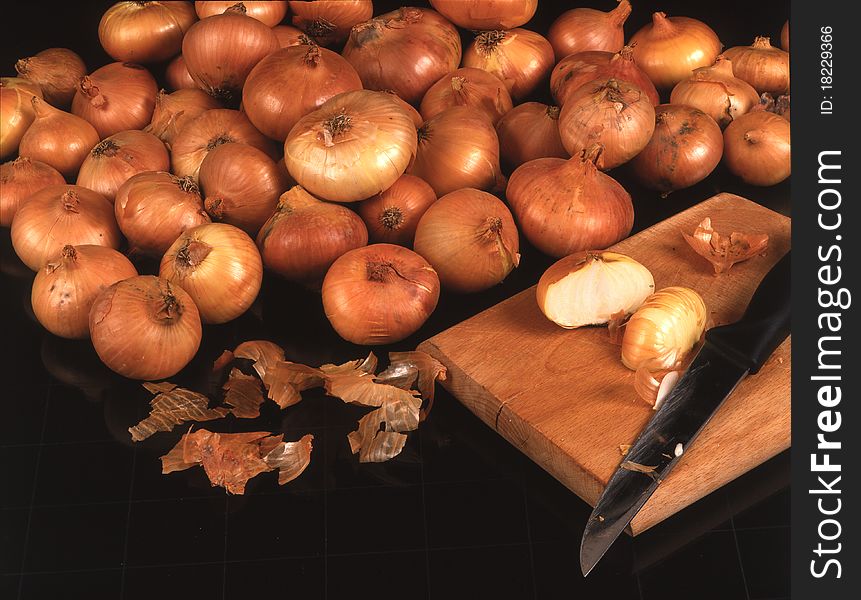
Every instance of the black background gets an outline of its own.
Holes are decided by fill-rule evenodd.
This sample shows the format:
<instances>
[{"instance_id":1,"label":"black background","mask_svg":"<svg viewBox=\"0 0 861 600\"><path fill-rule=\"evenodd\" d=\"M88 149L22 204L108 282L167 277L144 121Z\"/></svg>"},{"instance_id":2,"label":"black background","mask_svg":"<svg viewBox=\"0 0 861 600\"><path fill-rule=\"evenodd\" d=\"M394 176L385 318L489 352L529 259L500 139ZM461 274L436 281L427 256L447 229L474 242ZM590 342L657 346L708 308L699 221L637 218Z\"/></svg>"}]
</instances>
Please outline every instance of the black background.
<instances>
[{"instance_id":1,"label":"black background","mask_svg":"<svg viewBox=\"0 0 861 600\"><path fill-rule=\"evenodd\" d=\"M4 358L0 436L0 598L85 597L89 598L190 597L239 598L277 594L315 598L368 597L373 593L406 598L572 598L772 600L789 597L789 460L786 452L636 539L622 538L586 580L579 574L578 546L589 507L502 440L442 390L429 420L411 436L401 457L382 465L358 465L344 438L363 412L313 393L286 414L267 409L258 421L207 424L211 430L283 430L289 440L310 432L316 435L312 465L298 480L280 489L270 474L252 480L244 497L226 497L220 488L212 489L200 469L162 477L158 457L174 445L181 432L164 433L133 446L126 430L146 413L148 394L136 383L117 377L102 366L87 343L58 340L35 323L29 307L30 275L11 253L7 229L0 232ZM234 323L206 328L199 356L173 382L205 390L208 367L221 351L249 339L272 339L285 347L289 359L312 364L356 358L366 351L341 341L323 316L319 296L268 276L256 307ZM67 46L81 53L91 71L110 61L97 42L97 25L107 1L72 5L11 4L5 7L0 72L13 76L14 60L52 46ZM787 2L636 2L625 29L629 37L657 10L704 19L727 47L750 43L756 34L776 38L788 14ZM704 182L663 199L635 185L622 167L613 172L635 198L636 231L722 191L734 192L789 215L789 182L770 188L754 188L741 183L720 167ZM525 246L522 264L501 286L469 297L443 294L438 309L422 329L404 342L378 350L404 349L533 284L551 261ZM557 14L577 4L543 1L528 28L544 33ZM396 2L375 2L375 15L397 7ZM138 262L140 272L153 272L156 265ZM591 4L608 11L615 3L608 1ZM163 64L152 68L161 80Z\"/></svg>"}]
</instances>

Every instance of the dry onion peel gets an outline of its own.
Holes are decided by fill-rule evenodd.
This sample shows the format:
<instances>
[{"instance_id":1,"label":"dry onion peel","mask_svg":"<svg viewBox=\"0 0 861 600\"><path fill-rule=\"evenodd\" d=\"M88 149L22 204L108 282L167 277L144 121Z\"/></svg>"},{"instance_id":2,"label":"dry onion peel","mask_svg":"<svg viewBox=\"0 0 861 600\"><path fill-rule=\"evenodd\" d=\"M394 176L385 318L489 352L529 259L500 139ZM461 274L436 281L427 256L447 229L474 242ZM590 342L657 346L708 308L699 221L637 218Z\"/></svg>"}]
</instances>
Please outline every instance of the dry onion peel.
<instances>
[{"instance_id":1,"label":"dry onion peel","mask_svg":"<svg viewBox=\"0 0 861 600\"><path fill-rule=\"evenodd\" d=\"M707 217L697 225L693 233L682 232L685 239L695 252L710 262L714 268L716 275L727 271L735 264L762 253L767 249L769 238L768 234L754 234L733 232L728 236L721 236L712 226L711 219Z\"/></svg>"},{"instance_id":2,"label":"dry onion peel","mask_svg":"<svg viewBox=\"0 0 861 600\"><path fill-rule=\"evenodd\" d=\"M228 406L231 413L238 418L257 418L260 414L260 406L264 401L259 378L243 374L239 369L233 368L230 373L223 387L225 392L224 404Z\"/></svg>"},{"instance_id":3,"label":"dry onion peel","mask_svg":"<svg viewBox=\"0 0 861 600\"><path fill-rule=\"evenodd\" d=\"M157 394L150 402L151 407L150 414L136 425L128 429L134 442L141 441L160 431L171 431L176 425L190 421L199 422L222 418L228 413L228 409L223 407L209 408L209 401L207 397L199 393L183 388L177 387L173 384L158 384L144 383L144 387L149 391Z\"/></svg>"}]
</instances>

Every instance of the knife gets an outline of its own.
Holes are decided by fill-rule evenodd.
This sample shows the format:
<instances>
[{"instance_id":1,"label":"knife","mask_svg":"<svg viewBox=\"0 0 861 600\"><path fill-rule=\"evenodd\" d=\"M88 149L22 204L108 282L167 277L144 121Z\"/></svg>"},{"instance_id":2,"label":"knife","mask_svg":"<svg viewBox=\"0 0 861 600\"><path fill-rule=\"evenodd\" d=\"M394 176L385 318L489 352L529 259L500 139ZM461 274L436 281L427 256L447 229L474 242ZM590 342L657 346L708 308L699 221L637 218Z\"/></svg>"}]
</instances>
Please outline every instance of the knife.
<instances>
[{"instance_id":1,"label":"knife","mask_svg":"<svg viewBox=\"0 0 861 600\"><path fill-rule=\"evenodd\" d=\"M683 451L687 449L712 416L745 376L757 373L772 353L789 334L791 305L790 286L791 256L788 252L761 281L741 319L734 323L710 329L706 334L703 346L679 381L665 399L625 456L626 461L655 467L654 471L646 473L618 468L600 497L587 523L581 542L580 555L581 569L584 576L588 574L631 521L679 460L676 449L680 443Z\"/></svg>"}]
</instances>

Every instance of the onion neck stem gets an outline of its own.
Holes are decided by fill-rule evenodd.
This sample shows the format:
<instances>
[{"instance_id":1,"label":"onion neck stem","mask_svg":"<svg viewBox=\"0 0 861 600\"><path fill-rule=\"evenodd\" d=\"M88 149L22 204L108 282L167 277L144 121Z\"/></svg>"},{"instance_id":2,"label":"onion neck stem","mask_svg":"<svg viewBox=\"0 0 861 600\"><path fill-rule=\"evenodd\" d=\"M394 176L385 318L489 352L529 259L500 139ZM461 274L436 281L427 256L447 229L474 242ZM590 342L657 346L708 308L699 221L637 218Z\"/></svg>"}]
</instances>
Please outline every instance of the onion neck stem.
<instances>
[{"instance_id":1,"label":"onion neck stem","mask_svg":"<svg viewBox=\"0 0 861 600\"><path fill-rule=\"evenodd\" d=\"M546 115L552 120L557 121L559 117L560 111L560 107L555 105L549 105L546 110Z\"/></svg>"},{"instance_id":2,"label":"onion neck stem","mask_svg":"<svg viewBox=\"0 0 861 600\"><path fill-rule=\"evenodd\" d=\"M108 157L114 157L121 147L111 139L107 139L102 141L93 148L91 152L92 156L97 158Z\"/></svg>"},{"instance_id":3,"label":"onion neck stem","mask_svg":"<svg viewBox=\"0 0 861 600\"><path fill-rule=\"evenodd\" d=\"M73 190L70 189L62 194L61 201L65 210L70 212L77 213L79 212L78 208L80 201L78 194Z\"/></svg>"},{"instance_id":4,"label":"onion neck stem","mask_svg":"<svg viewBox=\"0 0 861 600\"><path fill-rule=\"evenodd\" d=\"M751 48L763 50L769 50L774 48L770 43L770 38L765 36L757 36L752 44Z\"/></svg>"},{"instance_id":5,"label":"onion neck stem","mask_svg":"<svg viewBox=\"0 0 861 600\"><path fill-rule=\"evenodd\" d=\"M206 151L212 151L217 147L224 144L229 143L233 143L235 140L232 138L225 132L217 135L209 140L206 146Z\"/></svg>"},{"instance_id":6,"label":"onion neck stem","mask_svg":"<svg viewBox=\"0 0 861 600\"><path fill-rule=\"evenodd\" d=\"M391 206L384 209L381 213L379 219L381 225L388 230L398 230L405 220L403 212L398 206Z\"/></svg>"},{"instance_id":7,"label":"onion neck stem","mask_svg":"<svg viewBox=\"0 0 861 600\"><path fill-rule=\"evenodd\" d=\"M182 306L173 293L170 282L165 282L165 290L160 290L161 294L158 305L156 308L155 315L156 319L163 321L171 321L182 315Z\"/></svg>"},{"instance_id":8,"label":"onion neck stem","mask_svg":"<svg viewBox=\"0 0 861 600\"><path fill-rule=\"evenodd\" d=\"M658 11L658 12L653 13L653 18L652 23L654 32L663 35L669 35L675 30L675 26L666 15L666 13Z\"/></svg>"},{"instance_id":9,"label":"onion neck stem","mask_svg":"<svg viewBox=\"0 0 861 600\"><path fill-rule=\"evenodd\" d=\"M308 21L304 21L301 27L307 34L313 38L324 37L335 31L336 27L332 22L322 18L319 18Z\"/></svg>"},{"instance_id":10,"label":"onion neck stem","mask_svg":"<svg viewBox=\"0 0 861 600\"><path fill-rule=\"evenodd\" d=\"M247 14L247 8L243 2L239 2L229 7L223 11L223 14L234 14L234 13L243 15Z\"/></svg>"},{"instance_id":11,"label":"onion neck stem","mask_svg":"<svg viewBox=\"0 0 861 600\"><path fill-rule=\"evenodd\" d=\"M171 175L173 181L183 192L193 194L199 194L199 188L191 176L178 177L174 175Z\"/></svg>"},{"instance_id":12,"label":"onion neck stem","mask_svg":"<svg viewBox=\"0 0 861 600\"><path fill-rule=\"evenodd\" d=\"M609 12L608 15L610 22L617 27L622 27L632 11L632 7L629 0L620 0L618 6Z\"/></svg>"},{"instance_id":13,"label":"onion neck stem","mask_svg":"<svg viewBox=\"0 0 861 600\"><path fill-rule=\"evenodd\" d=\"M493 30L489 31L486 31L478 35L475 41L476 45L476 50L481 54L485 56L489 55L496 51L499 45L506 38L506 32L501 30Z\"/></svg>"},{"instance_id":14,"label":"onion neck stem","mask_svg":"<svg viewBox=\"0 0 861 600\"><path fill-rule=\"evenodd\" d=\"M100 89L92 80L89 76L83 76L79 84L79 89L90 101L91 105L95 108L101 108L108 100L100 93Z\"/></svg>"},{"instance_id":15,"label":"onion neck stem","mask_svg":"<svg viewBox=\"0 0 861 600\"><path fill-rule=\"evenodd\" d=\"M193 270L202 264L213 248L208 244L199 240L187 239L177 253L175 261L178 269L184 272Z\"/></svg>"}]
</instances>

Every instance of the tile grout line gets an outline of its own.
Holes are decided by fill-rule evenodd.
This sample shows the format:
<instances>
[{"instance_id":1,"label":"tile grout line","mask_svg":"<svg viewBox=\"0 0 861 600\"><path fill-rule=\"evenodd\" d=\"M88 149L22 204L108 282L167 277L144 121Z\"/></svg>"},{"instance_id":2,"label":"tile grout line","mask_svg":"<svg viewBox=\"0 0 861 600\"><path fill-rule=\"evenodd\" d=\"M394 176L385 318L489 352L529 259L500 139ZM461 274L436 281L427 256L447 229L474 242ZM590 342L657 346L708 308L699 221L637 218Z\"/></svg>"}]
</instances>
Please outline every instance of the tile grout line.
<instances>
[{"instance_id":1,"label":"tile grout line","mask_svg":"<svg viewBox=\"0 0 861 600\"><path fill-rule=\"evenodd\" d=\"M750 593L745 572L742 558L738 541L738 537L734 523L734 517L731 512L730 517L730 522L732 529L732 533L739 565L740 570L745 591L745 596L746 600L750 600ZM728 498L726 502L729 502Z\"/></svg>"},{"instance_id":2,"label":"tile grout line","mask_svg":"<svg viewBox=\"0 0 861 600\"><path fill-rule=\"evenodd\" d=\"M425 552L426 588L428 600L431 598L431 573L429 555L430 557L426 497L426 493L424 477L424 441L420 431L416 431L416 434L419 439L420 478L422 506L424 532Z\"/></svg>"},{"instance_id":3,"label":"tile grout line","mask_svg":"<svg viewBox=\"0 0 861 600\"><path fill-rule=\"evenodd\" d=\"M136 466L138 450L138 446L136 443L133 447L131 471L128 498L128 505L126 519L125 535L124 540L121 568L120 599L125 597L126 569L128 560L129 540L131 517L133 504L132 502L136 472Z\"/></svg>"},{"instance_id":4,"label":"tile grout line","mask_svg":"<svg viewBox=\"0 0 861 600\"><path fill-rule=\"evenodd\" d=\"M531 576L534 600L538 600L537 579L535 569L535 564L533 544L532 534L530 520L529 506L528 497L525 480L523 479L523 475L521 472L520 482L523 499L524 516L526 524L529 558L529 564Z\"/></svg>"},{"instance_id":5,"label":"tile grout line","mask_svg":"<svg viewBox=\"0 0 861 600\"><path fill-rule=\"evenodd\" d=\"M224 535L223 539L224 543L222 561L223 561L222 578L222 600L226 600L227 596L226 586L227 582L228 534L229 506L229 496L225 494Z\"/></svg>"}]
</instances>

